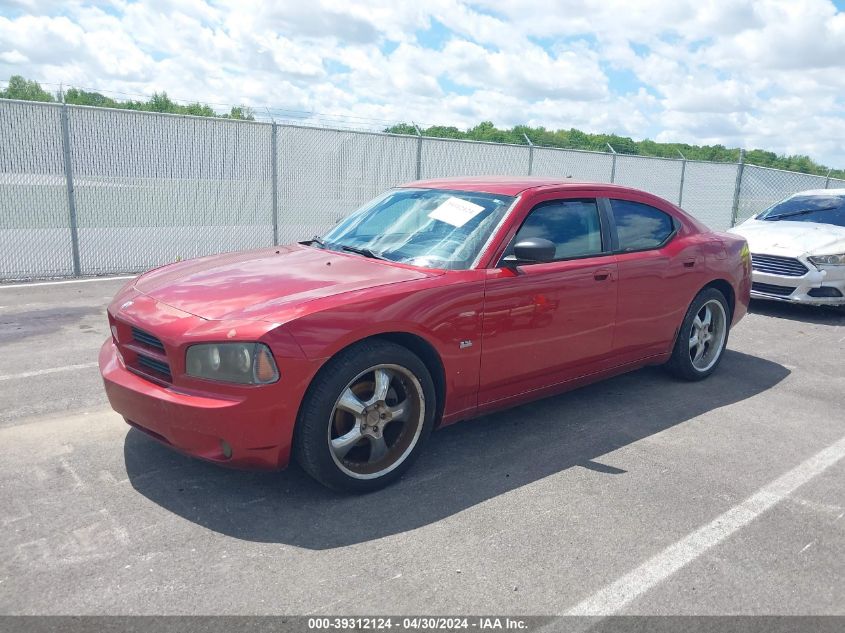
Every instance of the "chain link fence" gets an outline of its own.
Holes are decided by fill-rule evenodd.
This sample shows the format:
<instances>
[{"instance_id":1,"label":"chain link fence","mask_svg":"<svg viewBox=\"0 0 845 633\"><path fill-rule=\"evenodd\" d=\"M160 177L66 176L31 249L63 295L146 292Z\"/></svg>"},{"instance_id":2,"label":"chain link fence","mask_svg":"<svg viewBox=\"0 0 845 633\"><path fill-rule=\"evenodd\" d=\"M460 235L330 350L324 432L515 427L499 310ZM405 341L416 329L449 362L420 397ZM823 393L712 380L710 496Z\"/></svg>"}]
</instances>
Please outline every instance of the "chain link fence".
<instances>
[{"instance_id":1,"label":"chain link fence","mask_svg":"<svg viewBox=\"0 0 845 633\"><path fill-rule=\"evenodd\" d=\"M73 242L69 221L68 188L63 156L62 109L57 105L8 102L0 106L0 279L64 276L74 275L72 246Z\"/></svg>"},{"instance_id":2,"label":"chain link fence","mask_svg":"<svg viewBox=\"0 0 845 633\"><path fill-rule=\"evenodd\" d=\"M533 156L531 173L536 176L551 177L564 177L579 180L601 182L610 182L613 172L613 156L609 154L585 151L535 147L529 150Z\"/></svg>"},{"instance_id":3,"label":"chain link fence","mask_svg":"<svg viewBox=\"0 0 845 633\"><path fill-rule=\"evenodd\" d=\"M718 230L724 230L732 226L732 211L735 201L739 165L731 163L716 163L686 160L682 162L683 188L679 186L678 201L679 205L691 214L712 228ZM760 207L761 211L766 207Z\"/></svg>"},{"instance_id":4,"label":"chain link fence","mask_svg":"<svg viewBox=\"0 0 845 633\"><path fill-rule=\"evenodd\" d=\"M823 176L818 176L769 168L744 165L739 190L738 206L735 219L736 223L742 222L786 196L797 191L816 189L825 189L831 183Z\"/></svg>"},{"instance_id":5,"label":"chain link fence","mask_svg":"<svg viewBox=\"0 0 845 633\"><path fill-rule=\"evenodd\" d=\"M417 176L417 139L412 137L372 133L265 124L276 131L276 168L278 188L278 206L276 210L278 243L284 244L322 234L350 212L396 184L414 180Z\"/></svg>"},{"instance_id":6,"label":"chain link fence","mask_svg":"<svg viewBox=\"0 0 845 633\"><path fill-rule=\"evenodd\" d=\"M174 261L214 253L288 243L321 234L354 209L392 186L422 178L483 175L529 175L623 184L648 191L676 203L714 229L723 230L799 190L845 187L843 180L739 164L656 158L586 151L409 136L18 101L0 100L0 280L96 275L139 271Z\"/></svg>"},{"instance_id":7,"label":"chain link fence","mask_svg":"<svg viewBox=\"0 0 845 633\"><path fill-rule=\"evenodd\" d=\"M139 270L169 262L217 252L271 245L273 240L271 137L271 127L252 123L233 125L221 120L91 108L68 108L70 136L69 146L78 230L80 274L92 275Z\"/></svg>"}]
</instances>

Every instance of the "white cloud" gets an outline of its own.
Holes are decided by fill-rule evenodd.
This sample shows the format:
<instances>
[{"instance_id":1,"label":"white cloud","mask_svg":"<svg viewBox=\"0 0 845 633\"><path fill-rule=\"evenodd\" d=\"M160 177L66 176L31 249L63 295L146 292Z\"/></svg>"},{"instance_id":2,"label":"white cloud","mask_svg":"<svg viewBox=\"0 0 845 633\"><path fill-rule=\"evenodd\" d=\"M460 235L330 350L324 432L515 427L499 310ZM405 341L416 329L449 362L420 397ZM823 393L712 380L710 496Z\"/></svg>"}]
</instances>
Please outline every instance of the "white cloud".
<instances>
[{"instance_id":1,"label":"white cloud","mask_svg":"<svg viewBox=\"0 0 845 633\"><path fill-rule=\"evenodd\" d=\"M248 103L257 107L377 119L468 126L487 118L500 125L528 124L624 133L639 138L758 147L791 153L805 153L838 166L845 166L845 16L828 0L582 0L430 0L423 2L324 0L214 0L106 0L90 3L73 0L10 0L0 11L0 75L20 74L45 82L135 94L166 90L172 97L218 104Z\"/></svg>"},{"instance_id":2,"label":"white cloud","mask_svg":"<svg viewBox=\"0 0 845 633\"><path fill-rule=\"evenodd\" d=\"M0 62L12 65L28 63L30 60L16 49L12 49L0 53Z\"/></svg>"}]
</instances>

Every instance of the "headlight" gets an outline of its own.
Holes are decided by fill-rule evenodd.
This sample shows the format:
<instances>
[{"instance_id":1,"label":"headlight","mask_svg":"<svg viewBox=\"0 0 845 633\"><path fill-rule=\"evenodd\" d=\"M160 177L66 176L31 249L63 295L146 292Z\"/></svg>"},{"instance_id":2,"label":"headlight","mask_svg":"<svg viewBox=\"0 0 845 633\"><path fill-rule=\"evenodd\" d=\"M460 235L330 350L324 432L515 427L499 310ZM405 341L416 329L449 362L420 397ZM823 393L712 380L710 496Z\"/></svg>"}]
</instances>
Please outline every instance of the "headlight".
<instances>
[{"instance_id":1,"label":"headlight","mask_svg":"<svg viewBox=\"0 0 845 633\"><path fill-rule=\"evenodd\" d=\"M276 382L279 378L279 372L269 348L261 343L219 343L191 345L186 351L186 371L188 375L211 380L248 384L266 384Z\"/></svg>"},{"instance_id":2,"label":"headlight","mask_svg":"<svg viewBox=\"0 0 845 633\"><path fill-rule=\"evenodd\" d=\"M818 266L820 265L825 266L845 266L845 253L840 254L826 255L820 255L808 257L809 261Z\"/></svg>"}]
</instances>

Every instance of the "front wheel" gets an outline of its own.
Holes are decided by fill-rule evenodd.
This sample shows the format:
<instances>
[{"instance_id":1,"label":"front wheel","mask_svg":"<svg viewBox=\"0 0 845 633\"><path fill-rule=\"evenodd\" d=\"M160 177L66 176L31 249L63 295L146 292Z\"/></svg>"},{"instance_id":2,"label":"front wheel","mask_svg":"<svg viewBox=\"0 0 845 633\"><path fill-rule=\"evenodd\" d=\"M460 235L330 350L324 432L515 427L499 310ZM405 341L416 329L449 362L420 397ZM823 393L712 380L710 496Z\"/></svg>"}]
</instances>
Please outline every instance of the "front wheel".
<instances>
[{"instance_id":1,"label":"front wheel","mask_svg":"<svg viewBox=\"0 0 845 633\"><path fill-rule=\"evenodd\" d=\"M692 381L701 380L713 373L721 360L727 341L730 322L728 304L723 294L714 288L708 288L701 291L690 305L678 334L672 355L666 366L671 373L681 378Z\"/></svg>"},{"instance_id":2,"label":"front wheel","mask_svg":"<svg viewBox=\"0 0 845 633\"><path fill-rule=\"evenodd\" d=\"M383 487L398 478L412 464L433 426L436 398L432 379L424 363L408 349L386 341L367 341L349 348L328 362L314 381L303 401L295 435L295 450L298 461L311 476L330 488L354 492L367 492Z\"/></svg>"}]
</instances>

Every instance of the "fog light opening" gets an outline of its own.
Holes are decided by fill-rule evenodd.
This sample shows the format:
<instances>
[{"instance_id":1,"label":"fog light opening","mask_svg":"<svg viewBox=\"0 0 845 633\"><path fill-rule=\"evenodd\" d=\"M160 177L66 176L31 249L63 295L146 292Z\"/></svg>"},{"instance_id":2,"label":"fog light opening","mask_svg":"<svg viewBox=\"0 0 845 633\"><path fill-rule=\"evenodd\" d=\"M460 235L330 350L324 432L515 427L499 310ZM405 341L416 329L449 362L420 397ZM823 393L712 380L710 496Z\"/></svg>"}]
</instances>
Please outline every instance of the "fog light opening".
<instances>
[{"instance_id":1,"label":"fog light opening","mask_svg":"<svg viewBox=\"0 0 845 633\"><path fill-rule=\"evenodd\" d=\"M843 296L841 291L838 288L829 286L822 286L817 288L813 288L808 292L808 296L819 298L838 298Z\"/></svg>"},{"instance_id":2,"label":"fog light opening","mask_svg":"<svg viewBox=\"0 0 845 633\"><path fill-rule=\"evenodd\" d=\"M230 445L226 441L221 439L220 442L220 448L223 455L226 459L230 459L232 455L232 449Z\"/></svg>"}]
</instances>

